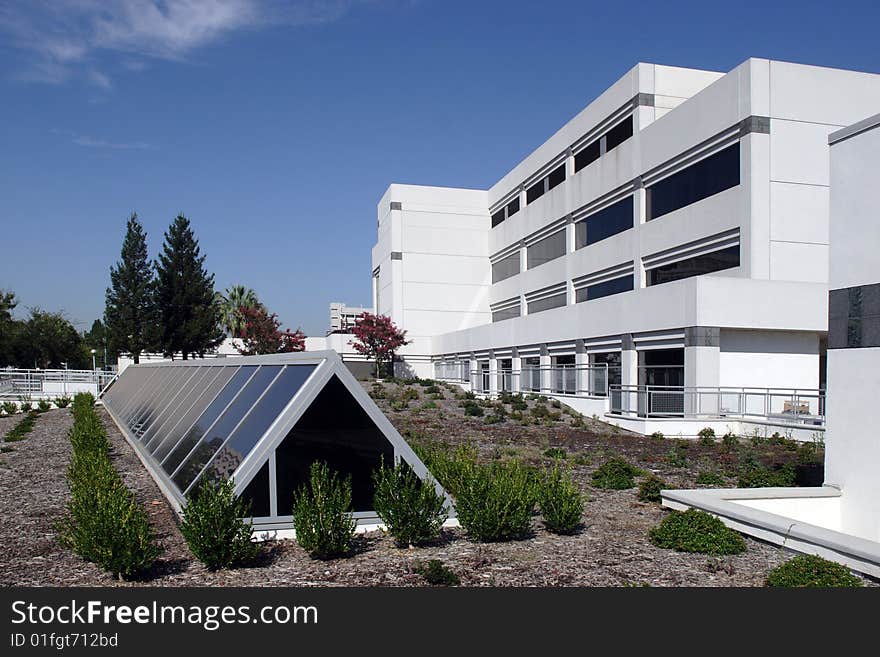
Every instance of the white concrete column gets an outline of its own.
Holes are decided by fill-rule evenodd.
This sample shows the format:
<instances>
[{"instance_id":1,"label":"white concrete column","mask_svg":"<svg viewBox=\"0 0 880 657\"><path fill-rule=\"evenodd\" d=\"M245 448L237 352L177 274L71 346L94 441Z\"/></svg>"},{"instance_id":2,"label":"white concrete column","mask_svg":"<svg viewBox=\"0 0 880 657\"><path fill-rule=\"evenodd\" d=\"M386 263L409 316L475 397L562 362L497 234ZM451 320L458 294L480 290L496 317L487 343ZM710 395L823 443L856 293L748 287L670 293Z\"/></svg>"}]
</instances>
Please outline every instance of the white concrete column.
<instances>
[{"instance_id":1,"label":"white concrete column","mask_svg":"<svg viewBox=\"0 0 880 657\"><path fill-rule=\"evenodd\" d=\"M720 329L716 327L688 327L685 331L684 366L684 384L686 388L717 388L720 383ZM685 394L685 413L717 413L720 408L719 394L706 391Z\"/></svg>"},{"instance_id":2,"label":"white concrete column","mask_svg":"<svg viewBox=\"0 0 880 657\"><path fill-rule=\"evenodd\" d=\"M589 355L584 348L583 341L579 340L577 346L575 357L576 373L576 394L585 395L589 393L582 391L589 391L590 385L589 371L587 367L589 364Z\"/></svg>"},{"instance_id":3,"label":"white concrete column","mask_svg":"<svg viewBox=\"0 0 880 657\"><path fill-rule=\"evenodd\" d=\"M522 368L522 358L518 355L518 351L515 347L512 352L511 365L512 374L511 375L511 384L512 392L520 392L522 389L522 376L521 372Z\"/></svg>"},{"instance_id":4,"label":"white concrete column","mask_svg":"<svg viewBox=\"0 0 880 657\"><path fill-rule=\"evenodd\" d=\"M489 363L489 391L490 395L495 396L498 394L499 386L499 378L498 359L492 354L490 354Z\"/></svg>"},{"instance_id":5,"label":"white concrete column","mask_svg":"<svg viewBox=\"0 0 880 657\"><path fill-rule=\"evenodd\" d=\"M642 187L635 190L633 196L633 219L636 230L639 231L646 220L646 200L647 194L645 189ZM643 265L640 250L641 239L632 240L633 250L632 254L634 265L634 289L638 289L646 287L646 278L645 269Z\"/></svg>"},{"instance_id":6,"label":"white concrete column","mask_svg":"<svg viewBox=\"0 0 880 657\"><path fill-rule=\"evenodd\" d=\"M636 411L638 408L638 394L633 390L626 393L625 386L638 386L638 355L631 334L625 334L621 336L621 385L625 387L620 400L612 399L612 404L620 403L625 411Z\"/></svg>"},{"instance_id":7,"label":"white concrete column","mask_svg":"<svg viewBox=\"0 0 880 657\"><path fill-rule=\"evenodd\" d=\"M553 360L546 349L546 346L543 346L539 360L541 381L541 393L546 394L552 391L552 377L553 373L549 369Z\"/></svg>"}]
</instances>

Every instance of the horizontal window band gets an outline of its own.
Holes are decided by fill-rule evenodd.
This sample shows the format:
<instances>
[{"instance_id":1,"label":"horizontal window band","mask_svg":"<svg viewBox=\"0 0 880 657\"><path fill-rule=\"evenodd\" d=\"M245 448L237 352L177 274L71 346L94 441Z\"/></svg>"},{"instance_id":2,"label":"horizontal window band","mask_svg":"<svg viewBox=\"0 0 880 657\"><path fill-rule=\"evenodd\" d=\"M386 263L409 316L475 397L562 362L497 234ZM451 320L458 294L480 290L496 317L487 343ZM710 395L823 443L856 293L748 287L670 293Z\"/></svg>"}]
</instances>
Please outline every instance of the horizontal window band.
<instances>
[{"instance_id":1,"label":"horizontal window band","mask_svg":"<svg viewBox=\"0 0 880 657\"><path fill-rule=\"evenodd\" d=\"M739 245L740 241L740 234L739 227L731 230L697 240L669 249L642 257L643 266L647 269L651 269L712 252Z\"/></svg>"},{"instance_id":2,"label":"horizontal window band","mask_svg":"<svg viewBox=\"0 0 880 657\"><path fill-rule=\"evenodd\" d=\"M566 225L569 223L569 216L568 214L526 237L522 242L526 247L531 246L540 241L556 233L564 230Z\"/></svg>"},{"instance_id":3,"label":"horizontal window band","mask_svg":"<svg viewBox=\"0 0 880 657\"><path fill-rule=\"evenodd\" d=\"M504 310L520 306L520 297L515 298L511 299L491 304L490 303L490 308L493 312L495 311Z\"/></svg>"},{"instance_id":4,"label":"horizontal window band","mask_svg":"<svg viewBox=\"0 0 880 657\"><path fill-rule=\"evenodd\" d=\"M614 266L573 279L573 284L576 290L586 287L593 284L599 283L629 275L634 275L634 261L623 264Z\"/></svg>"},{"instance_id":5,"label":"horizontal window band","mask_svg":"<svg viewBox=\"0 0 880 657\"><path fill-rule=\"evenodd\" d=\"M567 283L564 282L533 291L525 295L526 301L529 302L566 292Z\"/></svg>"},{"instance_id":6,"label":"horizontal window band","mask_svg":"<svg viewBox=\"0 0 880 657\"><path fill-rule=\"evenodd\" d=\"M624 199L635 191L636 187L633 181L631 181L593 200L577 209L571 213L571 221L577 222L605 209Z\"/></svg>"}]
</instances>

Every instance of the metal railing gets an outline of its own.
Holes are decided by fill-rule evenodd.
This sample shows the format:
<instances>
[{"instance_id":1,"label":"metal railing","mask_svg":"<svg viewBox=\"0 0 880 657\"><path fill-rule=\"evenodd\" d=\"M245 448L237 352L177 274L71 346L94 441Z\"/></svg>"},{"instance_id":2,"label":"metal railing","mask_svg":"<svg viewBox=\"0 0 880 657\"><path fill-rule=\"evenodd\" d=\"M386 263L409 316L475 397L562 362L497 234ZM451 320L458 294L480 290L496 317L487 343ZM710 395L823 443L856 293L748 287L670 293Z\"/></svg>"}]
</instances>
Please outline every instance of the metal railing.
<instances>
[{"instance_id":1,"label":"metal railing","mask_svg":"<svg viewBox=\"0 0 880 657\"><path fill-rule=\"evenodd\" d=\"M555 367L525 366L519 370L503 369L498 370L476 369L470 372L470 382L472 391L487 394L493 392L525 392L579 396L606 397L608 393L609 369L607 364L590 366L559 366Z\"/></svg>"},{"instance_id":2,"label":"metal railing","mask_svg":"<svg viewBox=\"0 0 880 657\"><path fill-rule=\"evenodd\" d=\"M99 370L39 369L1 369L0 374L0 399L15 400L22 398L48 398L75 394L79 392L90 392L97 395L112 381L116 373Z\"/></svg>"},{"instance_id":3,"label":"metal railing","mask_svg":"<svg viewBox=\"0 0 880 657\"><path fill-rule=\"evenodd\" d=\"M816 426L825 426L825 391L820 389L810 389L660 386L635 386L612 384L610 388L610 412L614 414L647 418L696 418L719 419L727 418L752 419Z\"/></svg>"}]
</instances>

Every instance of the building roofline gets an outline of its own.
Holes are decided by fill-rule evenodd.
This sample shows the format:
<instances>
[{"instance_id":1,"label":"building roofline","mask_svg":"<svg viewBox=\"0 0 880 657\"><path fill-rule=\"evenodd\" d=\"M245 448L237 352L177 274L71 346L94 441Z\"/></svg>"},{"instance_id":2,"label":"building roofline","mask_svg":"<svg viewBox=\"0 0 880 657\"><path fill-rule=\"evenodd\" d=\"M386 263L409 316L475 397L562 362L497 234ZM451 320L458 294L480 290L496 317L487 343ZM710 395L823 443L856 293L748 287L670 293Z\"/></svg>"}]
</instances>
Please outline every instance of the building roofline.
<instances>
[{"instance_id":1,"label":"building roofline","mask_svg":"<svg viewBox=\"0 0 880 657\"><path fill-rule=\"evenodd\" d=\"M880 126L880 113L878 113L851 125L831 133L828 137L828 144L832 145L839 142L867 131L871 130Z\"/></svg>"}]
</instances>

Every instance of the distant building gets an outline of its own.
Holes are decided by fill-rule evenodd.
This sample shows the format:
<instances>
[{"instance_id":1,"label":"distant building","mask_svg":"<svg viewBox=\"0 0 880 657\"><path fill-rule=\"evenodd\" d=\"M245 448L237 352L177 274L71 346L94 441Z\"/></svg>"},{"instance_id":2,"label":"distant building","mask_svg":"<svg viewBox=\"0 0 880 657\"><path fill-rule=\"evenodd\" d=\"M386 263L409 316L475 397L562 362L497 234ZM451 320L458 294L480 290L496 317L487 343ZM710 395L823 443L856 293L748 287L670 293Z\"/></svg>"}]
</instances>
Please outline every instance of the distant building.
<instances>
[{"instance_id":1,"label":"distant building","mask_svg":"<svg viewBox=\"0 0 880 657\"><path fill-rule=\"evenodd\" d=\"M329 307L330 309L330 327L326 335L334 333L349 333L354 324L357 316L365 312L373 312L373 308L358 307L348 306L340 302L332 302Z\"/></svg>"}]
</instances>

